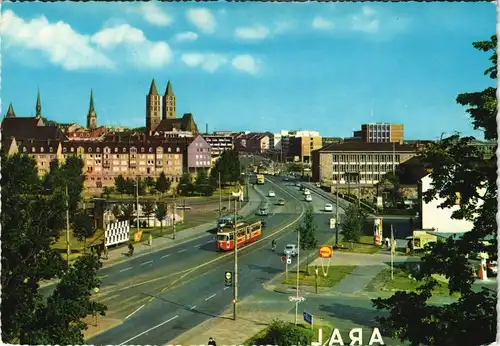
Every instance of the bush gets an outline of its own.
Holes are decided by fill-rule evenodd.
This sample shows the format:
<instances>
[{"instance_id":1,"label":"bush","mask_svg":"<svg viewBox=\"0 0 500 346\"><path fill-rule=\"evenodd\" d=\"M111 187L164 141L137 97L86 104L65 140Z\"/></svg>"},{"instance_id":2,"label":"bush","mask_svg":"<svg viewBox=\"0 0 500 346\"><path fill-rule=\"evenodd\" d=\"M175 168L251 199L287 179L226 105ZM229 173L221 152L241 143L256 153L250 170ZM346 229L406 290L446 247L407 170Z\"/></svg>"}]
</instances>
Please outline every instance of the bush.
<instances>
[{"instance_id":1,"label":"bush","mask_svg":"<svg viewBox=\"0 0 500 346\"><path fill-rule=\"evenodd\" d=\"M293 324L279 320L274 320L267 329L266 334L254 341L254 345L278 345L282 346L305 345L310 345L314 336L311 329L307 329L302 326L296 326Z\"/></svg>"}]
</instances>

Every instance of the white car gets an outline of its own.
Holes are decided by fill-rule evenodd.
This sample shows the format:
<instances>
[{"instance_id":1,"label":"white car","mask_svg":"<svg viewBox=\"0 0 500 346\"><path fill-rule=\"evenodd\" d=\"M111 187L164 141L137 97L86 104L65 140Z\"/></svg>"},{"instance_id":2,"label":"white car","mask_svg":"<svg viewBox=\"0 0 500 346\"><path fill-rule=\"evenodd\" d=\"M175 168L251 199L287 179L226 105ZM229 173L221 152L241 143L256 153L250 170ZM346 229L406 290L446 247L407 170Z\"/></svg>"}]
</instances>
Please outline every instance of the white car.
<instances>
[{"instance_id":1,"label":"white car","mask_svg":"<svg viewBox=\"0 0 500 346\"><path fill-rule=\"evenodd\" d=\"M275 197L276 196L274 191L270 190L272 191L269 191L268 196L269 197Z\"/></svg>"},{"instance_id":2,"label":"white car","mask_svg":"<svg viewBox=\"0 0 500 346\"><path fill-rule=\"evenodd\" d=\"M304 189L303 194L306 195L310 195L310 191L308 189Z\"/></svg>"},{"instance_id":3,"label":"white car","mask_svg":"<svg viewBox=\"0 0 500 346\"><path fill-rule=\"evenodd\" d=\"M268 214L268 209L265 207L261 207L260 209L259 207L258 215L261 216L267 216Z\"/></svg>"},{"instance_id":4,"label":"white car","mask_svg":"<svg viewBox=\"0 0 500 346\"><path fill-rule=\"evenodd\" d=\"M310 202L312 202L312 198L311 195L306 195L305 197L305 201Z\"/></svg>"},{"instance_id":5,"label":"white car","mask_svg":"<svg viewBox=\"0 0 500 346\"><path fill-rule=\"evenodd\" d=\"M297 246L294 244L287 244L285 247L284 251L284 255L288 257L292 257L297 256Z\"/></svg>"},{"instance_id":6,"label":"white car","mask_svg":"<svg viewBox=\"0 0 500 346\"><path fill-rule=\"evenodd\" d=\"M333 211L333 207L332 204L325 204L324 209L325 212L331 212Z\"/></svg>"}]
</instances>

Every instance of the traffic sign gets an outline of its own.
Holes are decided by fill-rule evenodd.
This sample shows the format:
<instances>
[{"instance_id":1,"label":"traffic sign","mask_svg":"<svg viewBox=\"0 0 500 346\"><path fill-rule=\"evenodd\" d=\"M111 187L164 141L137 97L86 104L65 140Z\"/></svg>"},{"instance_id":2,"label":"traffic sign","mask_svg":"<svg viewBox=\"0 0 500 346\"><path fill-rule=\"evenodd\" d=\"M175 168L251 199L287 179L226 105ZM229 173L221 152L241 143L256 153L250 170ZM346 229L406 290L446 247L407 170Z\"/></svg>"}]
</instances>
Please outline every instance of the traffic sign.
<instances>
[{"instance_id":1,"label":"traffic sign","mask_svg":"<svg viewBox=\"0 0 500 346\"><path fill-rule=\"evenodd\" d=\"M281 256L281 260L283 263L287 262L287 256Z\"/></svg>"},{"instance_id":2,"label":"traffic sign","mask_svg":"<svg viewBox=\"0 0 500 346\"><path fill-rule=\"evenodd\" d=\"M303 318L305 322L311 325L313 324L313 315L307 312L308 311L303 311Z\"/></svg>"},{"instance_id":3,"label":"traffic sign","mask_svg":"<svg viewBox=\"0 0 500 346\"><path fill-rule=\"evenodd\" d=\"M289 256L287 259L286 257L286 262L287 264L291 264L292 262L292 260Z\"/></svg>"},{"instance_id":4,"label":"traffic sign","mask_svg":"<svg viewBox=\"0 0 500 346\"><path fill-rule=\"evenodd\" d=\"M331 258L333 255L333 247L329 245L323 245L319 247L319 257L322 258Z\"/></svg>"},{"instance_id":5,"label":"traffic sign","mask_svg":"<svg viewBox=\"0 0 500 346\"><path fill-rule=\"evenodd\" d=\"M233 284L233 283L232 276L233 278L232 272L228 271L226 271L225 274L225 286L232 286Z\"/></svg>"},{"instance_id":6,"label":"traffic sign","mask_svg":"<svg viewBox=\"0 0 500 346\"><path fill-rule=\"evenodd\" d=\"M330 229L334 229L336 225L336 220L333 216L331 219L330 217Z\"/></svg>"},{"instance_id":7,"label":"traffic sign","mask_svg":"<svg viewBox=\"0 0 500 346\"><path fill-rule=\"evenodd\" d=\"M289 301L292 302L301 302L305 301L305 297L299 297L293 296L289 296Z\"/></svg>"}]
</instances>

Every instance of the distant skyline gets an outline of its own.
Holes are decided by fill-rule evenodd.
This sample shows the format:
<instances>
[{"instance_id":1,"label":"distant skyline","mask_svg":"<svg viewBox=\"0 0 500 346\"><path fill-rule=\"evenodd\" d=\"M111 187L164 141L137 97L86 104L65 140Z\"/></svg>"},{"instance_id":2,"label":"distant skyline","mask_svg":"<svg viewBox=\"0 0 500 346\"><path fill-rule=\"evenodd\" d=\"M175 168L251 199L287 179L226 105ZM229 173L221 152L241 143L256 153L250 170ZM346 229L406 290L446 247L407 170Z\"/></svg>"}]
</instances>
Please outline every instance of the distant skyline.
<instances>
[{"instance_id":1,"label":"distant skyline","mask_svg":"<svg viewBox=\"0 0 500 346\"><path fill-rule=\"evenodd\" d=\"M101 3L95 2L17 3L3 2L0 29L2 44L2 72L1 111L4 116L11 101L17 116L34 116L37 90L41 92L42 116L58 122L85 124L91 88L93 89L98 125L138 127L145 125L145 98L153 78L162 95L169 79L177 99L177 116L192 112L201 132L208 122L209 131L237 130L246 131L315 130L325 136L348 137L364 123L386 122L404 124L405 139L437 139L444 132L449 134L456 131L482 139L482 133L474 130L464 108L454 102L458 93L479 91L496 84L482 73L489 65L489 55L474 49L471 42L485 40L495 33L496 9L493 3L155 3Z\"/></svg>"}]
</instances>

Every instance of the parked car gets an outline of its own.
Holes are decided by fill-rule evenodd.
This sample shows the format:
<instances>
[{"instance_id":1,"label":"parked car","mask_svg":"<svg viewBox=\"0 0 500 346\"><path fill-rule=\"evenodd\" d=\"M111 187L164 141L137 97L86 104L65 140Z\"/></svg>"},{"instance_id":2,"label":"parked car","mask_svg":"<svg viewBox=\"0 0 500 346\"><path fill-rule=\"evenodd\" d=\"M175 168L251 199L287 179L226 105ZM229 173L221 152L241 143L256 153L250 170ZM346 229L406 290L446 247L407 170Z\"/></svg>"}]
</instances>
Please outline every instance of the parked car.
<instances>
[{"instance_id":1,"label":"parked car","mask_svg":"<svg viewBox=\"0 0 500 346\"><path fill-rule=\"evenodd\" d=\"M312 196L310 195L306 195L305 197L305 201L310 202L312 202Z\"/></svg>"},{"instance_id":2,"label":"parked car","mask_svg":"<svg viewBox=\"0 0 500 346\"><path fill-rule=\"evenodd\" d=\"M333 211L333 207L332 204L325 204L324 211L327 212L331 212Z\"/></svg>"},{"instance_id":3,"label":"parked car","mask_svg":"<svg viewBox=\"0 0 500 346\"><path fill-rule=\"evenodd\" d=\"M316 187L321 188L321 185L318 181L315 185Z\"/></svg>"},{"instance_id":4,"label":"parked car","mask_svg":"<svg viewBox=\"0 0 500 346\"><path fill-rule=\"evenodd\" d=\"M287 244L285 247L284 251L284 255L287 256L293 257L297 256L298 250L297 251L297 246L294 244Z\"/></svg>"},{"instance_id":5,"label":"parked car","mask_svg":"<svg viewBox=\"0 0 500 346\"><path fill-rule=\"evenodd\" d=\"M270 190L272 191L269 191L268 196L269 197L275 197L276 196L274 191Z\"/></svg>"},{"instance_id":6,"label":"parked car","mask_svg":"<svg viewBox=\"0 0 500 346\"><path fill-rule=\"evenodd\" d=\"M285 200L281 198L279 199L277 204L281 206L284 206L285 204Z\"/></svg>"},{"instance_id":7,"label":"parked car","mask_svg":"<svg viewBox=\"0 0 500 346\"><path fill-rule=\"evenodd\" d=\"M303 192L304 194L305 195L310 195L310 190L306 189L305 188Z\"/></svg>"}]
</instances>

